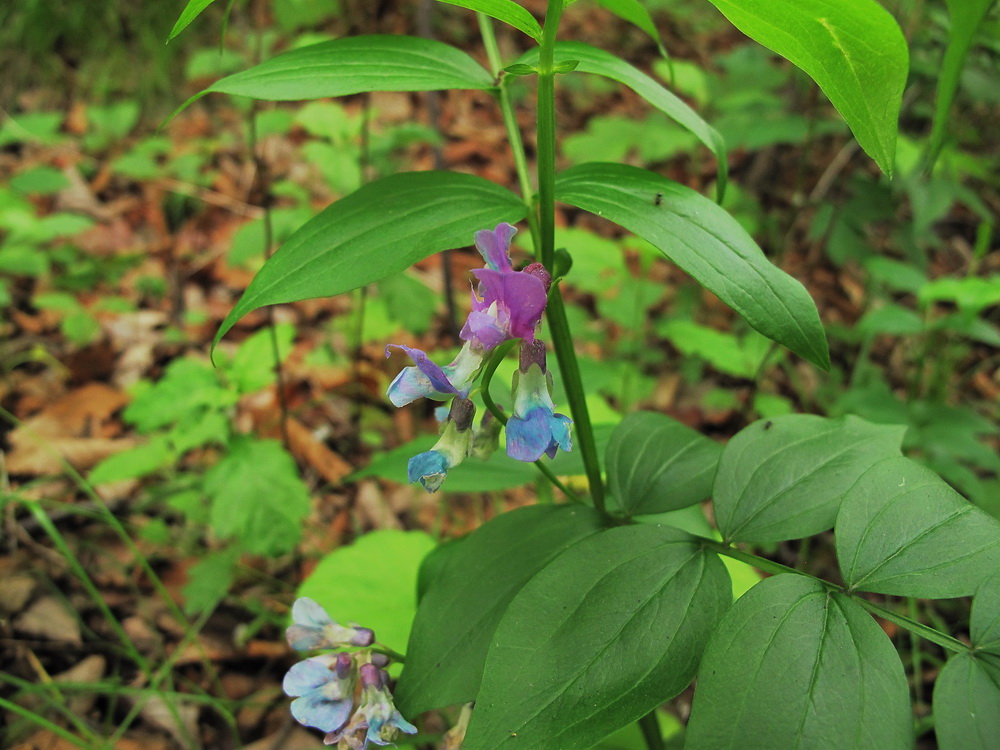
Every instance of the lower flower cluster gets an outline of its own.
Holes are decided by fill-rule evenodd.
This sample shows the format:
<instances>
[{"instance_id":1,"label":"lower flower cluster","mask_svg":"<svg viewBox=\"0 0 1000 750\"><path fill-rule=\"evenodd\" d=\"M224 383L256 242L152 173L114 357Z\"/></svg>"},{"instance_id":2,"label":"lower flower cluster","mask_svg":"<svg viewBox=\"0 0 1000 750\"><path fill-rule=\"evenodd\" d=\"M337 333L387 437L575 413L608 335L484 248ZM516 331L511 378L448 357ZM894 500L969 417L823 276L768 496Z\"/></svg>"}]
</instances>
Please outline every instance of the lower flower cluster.
<instances>
[{"instance_id":1,"label":"lower flower cluster","mask_svg":"<svg viewBox=\"0 0 1000 750\"><path fill-rule=\"evenodd\" d=\"M416 727L405 720L395 707L389 690L388 657L365 648L351 652L342 651L308 658L290 668L283 681L284 692L295 699L291 704L291 713L299 723L325 732L324 745L338 745L339 750L363 750L370 745L389 746L399 733L416 734ZM333 621L318 603L308 598L299 598L292 607L293 623L286 632L289 644L296 650L319 650L371 646L376 638L370 629L353 626L342 626Z\"/></svg>"}]
</instances>

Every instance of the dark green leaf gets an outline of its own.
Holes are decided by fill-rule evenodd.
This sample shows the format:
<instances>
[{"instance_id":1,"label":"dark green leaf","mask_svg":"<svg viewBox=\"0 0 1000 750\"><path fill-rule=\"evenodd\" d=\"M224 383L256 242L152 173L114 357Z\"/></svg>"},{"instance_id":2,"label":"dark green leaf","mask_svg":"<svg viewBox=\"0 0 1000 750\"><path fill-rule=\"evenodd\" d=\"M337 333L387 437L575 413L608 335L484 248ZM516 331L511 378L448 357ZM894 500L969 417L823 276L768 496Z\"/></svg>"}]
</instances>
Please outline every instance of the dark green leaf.
<instances>
[{"instance_id":1,"label":"dark green leaf","mask_svg":"<svg viewBox=\"0 0 1000 750\"><path fill-rule=\"evenodd\" d=\"M765 542L799 538L819 533L833 527L843 496L864 472L880 459L901 455L900 449L906 428L901 426L872 424L853 416L831 419L808 415L788 415L751 424L732 439L722 453L713 491L716 521L720 532L727 541Z\"/></svg>"},{"instance_id":2,"label":"dark green leaf","mask_svg":"<svg viewBox=\"0 0 1000 750\"><path fill-rule=\"evenodd\" d=\"M659 33L646 7L637 0L597 0L598 4L605 8L618 17L636 26L650 36L660 49L661 55L665 53Z\"/></svg>"},{"instance_id":3,"label":"dark green leaf","mask_svg":"<svg viewBox=\"0 0 1000 750\"><path fill-rule=\"evenodd\" d=\"M887 175L892 175L902 93L908 74L908 49L901 30L887 10L873 0L709 0L743 33L800 67L817 83L847 122L861 146Z\"/></svg>"},{"instance_id":4,"label":"dark green leaf","mask_svg":"<svg viewBox=\"0 0 1000 750\"><path fill-rule=\"evenodd\" d=\"M706 122L688 105L652 78L615 55L581 42L567 42L555 44L554 57L557 62L568 61L579 61L575 71L604 76L627 86L692 133L716 156L718 172L717 197L722 200L727 182L727 157L725 144L720 134ZM539 51L533 50L522 56L521 61L537 66Z\"/></svg>"},{"instance_id":5,"label":"dark green leaf","mask_svg":"<svg viewBox=\"0 0 1000 750\"><path fill-rule=\"evenodd\" d=\"M419 531L380 530L364 534L352 544L339 547L327 554L299 588L296 595L311 598L322 605L333 619L341 623L355 623L373 629L379 642L400 651L407 643L416 607L418 569L422 561L434 547L434 540L426 533Z\"/></svg>"},{"instance_id":6,"label":"dark green leaf","mask_svg":"<svg viewBox=\"0 0 1000 750\"><path fill-rule=\"evenodd\" d=\"M214 0L189 0L168 36L168 41L171 40L187 27L192 21L206 9Z\"/></svg>"},{"instance_id":7,"label":"dark green leaf","mask_svg":"<svg viewBox=\"0 0 1000 750\"><path fill-rule=\"evenodd\" d=\"M615 429L608 444L605 462L607 469L609 491L628 515L660 513L692 505L710 497L716 467L723 447L699 433L664 415L651 412L638 412L627 416Z\"/></svg>"},{"instance_id":8,"label":"dark green leaf","mask_svg":"<svg viewBox=\"0 0 1000 750\"><path fill-rule=\"evenodd\" d=\"M302 227L268 260L217 332L216 343L243 315L262 306L339 294L392 275L433 253L472 244L473 233L504 221L515 222L526 216L526 205L509 191L474 175L434 171L396 174L371 183L333 204Z\"/></svg>"},{"instance_id":9,"label":"dark green leaf","mask_svg":"<svg viewBox=\"0 0 1000 750\"><path fill-rule=\"evenodd\" d=\"M275 440L257 441L246 439L234 443L230 453L205 474L204 489L212 503L210 520L213 531L221 539L235 539L241 548L253 554L272 556L293 550L301 535L301 522L311 509L308 490L300 478L294 460Z\"/></svg>"},{"instance_id":10,"label":"dark green leaf","mask_svg":"<svg viewBox=\"0 0 1000 750\"><path fill-rule=\"evenodd\" d=\"M533 576L568 546L600 530L599 518L592 510L580 507L547 505L526 507L503 514L487 523L463 540L460 548L431 584L418 609L407 651L407 661L396 691L397 704L405 715L413 716L426 710L474 700L478 692L491 639L511 600Z\"/></svg>"},{"instance_id":11,"label":"dark green leaf","mask_svg":"<svg viewBox=\"0 0 1000 750\"><path fill-rule=\"evenodd\" d=\"M1000 568L1000 522L969 503L930 470L909 459L900 457L881 460L869 469L845 495L837 520L835 533L838 559L844 580L849 589L923 598L947 598L973 594L987 577Z\"/></svg>"},{"instance_id":12,"label":"dark green leaf","mask_svg":"<svg viewBox=\"0 0 1000 750\"><path fill-rule=\"evenodd\" d=\"M939 153L946 133L950 108L955 96L966 57L973 43L977 29L996 0L946 0L950 16L949 41L941 66L936 95L934 116L929 148L929 168L933 166L934 161Z\"/></svg>"},{"instance_id":13,"label":"dark green leaf","mask_svg":"<svg viewBox=\"0 0 1000 750\"><path fill-rule=\"evenodd\" d=\"M970 653L963 653L952 657L938 676L934 686L933 703L936 736L940 750L996 750L1000 745L1000 667L990 664Z\"/></svg>"},{"instance_id":14,"label":"dark green leaf","mask_svg":"<svg viewBox=\"0 0 1000 750\"><path fill-rule=\"evenodd\" d=\"M829 355L825 335L812 299L800 283L770 263L750 236L726 211L695 191L642 169L621 164L587 163L568 169L556 177L556 198L615 222L653 244L670 259L740 314L753 328L824 369L829 369Z\"/></svg>"},{"instance_id":15,"label":"dark green leaf","mask_svg":"<svg viewBox=\"0 0 1000 750\"><path fill-rule=\"evenodd\" d=\"M456 554L466 537L442 541L425 556L419 567L417 585L417 601L421 601L432 583L443 571L454 554Z\"/></svg>"},{"instance_id":16,"label":"dark green leaf","mask_svg":"<svg viewBox=\"0 0 1000 750\"><path fill-rule=\"evenodd\" d=\"M521 31L530 37L536 40L540 39L542 31L541 27L535 18L525 9L511 0L438 0L442 2L479 12L501 21Z\"/></svg>"},{"instance_id":17,"label":"dark green leaf","mask_svg":"<svg viewBox=\"0 0 1000 750\"><path fill-rule=\"evenodd\" d=\"M807 747L812 750L909 750L913 744L911 710L906 678L898 656L889 639L868 614L846 596L826 590L820 581L802 576L780 574L758 583L734 604L713 634L702 659L687 735L686 750L770 750Z\"/></svg>"},{"instance_id":18,"label":"dark green leaf","mask_svg":"<svg viewBox=\"0 0 1000 750\"><path fill-rule=\"evenodd\" d=\"M731 589L725 569L716 555L705 551L694 538L669 526L622 526L578 541L535 576L512 601L492 640L482 687L464 745L469 750L559 750L590 747L608 734L636 720L684 689L693 677L706 641L731 601Z\"/></svg>"},{"instance_id":19,"label":"dark green leaf","mask_svg":"<svg viewBox=\"0 0 1000 750\"><path fill-rule=\"evenodd\" d=\"M1000 655L1000 572L987 580L979 588L973 600L970 623L970 638L975 647Z\"/></svg>"},{"instance_id":20,"label":"dark green leaf","mask_svg":"<svg viewBox=\"0 0 1000 750\"><path fill-rule=\"evenodd\" d=\"M321 43L289 51L248 69L221 79L208 88L207 92L224 93L271 101L305 100L348 95L372 91L422 91L452 89L489 89L495 84L489 73L467 54L449 45L430 39L397 35L361 35Z\"/></svg>"}]
</instances>

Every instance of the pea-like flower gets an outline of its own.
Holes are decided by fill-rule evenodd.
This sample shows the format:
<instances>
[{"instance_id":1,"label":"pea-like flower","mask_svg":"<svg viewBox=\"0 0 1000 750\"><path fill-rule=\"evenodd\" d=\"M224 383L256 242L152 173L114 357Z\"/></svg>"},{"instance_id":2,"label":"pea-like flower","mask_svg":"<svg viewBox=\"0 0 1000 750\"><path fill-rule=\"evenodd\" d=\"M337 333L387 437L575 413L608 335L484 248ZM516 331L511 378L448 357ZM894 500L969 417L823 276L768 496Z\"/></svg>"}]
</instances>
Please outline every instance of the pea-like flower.
<instances>
[{"instance_id":1,"label":"pea-like flower","mask_svg":"<svg viewBox=\"0 0 1000 750\"><path fill-rule=\"evenodd\" d=\"M409 355L414 364L401 370L388 388L387 394L391 402L399 408L421 398L444 400L454 395L467 396L475 379L478 375L488 352L484 349L476 349L471 343L467 342L452 363L443 367L436 365L422 350L402 345L387 345L385 352L388 357L392 348L400 349Z\"/></svg>"},{"instance_id":2,"label":"pea-like flower","mask_svg":"<svg viewBox=\"0 0 1000 750\"><path fill-rule=\"evenodd\" d=\"M371 629L354 626L343 626L333 621L322 607L311 598L301 597L294 602L292 609L293 624L287 628L286 635L289 645L296 650L332 649L347 646L370 646L374 641L374 633Z\"/></svg>"},{"instance_id":3,"label":"pea-like flower","mask_svg":"<svg viewBox=\"0 0 1000 750\"><path fill-rule=\"evenodd\" d=\"M399 733L415 734L417 730L415 726L405 720L395 707L387 684L385 672L372 663L361 664L359 671L362 691L358 707L347 723L342 727L330 732L324 739L324 744L331 745L337 743L352 750L363 750L371 743L381 746L390 745Z\"/></svg>"},{"instance_id":4,"label":"pea-like flower","mask_svg":"<svg viewBox=\"0 0 1000 750\"><path fill-rule=\"evenodd\" d=\"M283 679L283 689L286 694L297 698L291 704L291 713L299 723L319 729L325 732L333 732L344 727L350 717L353 707L356 678L352 657L345 653L312 657L294 665Z\"/></svg>"},{"instance_id":5,"label":"pea-like flower","mask_svg":"<svg viewBox=\"0 0 1000 750\"><path fill-rule=\"evenodd\" d=\"M519 370L515 372L513 384L514 413L506 424L506 449L509 456L515 459L528 462L536 461L544 455L554 458L558 448L567 451L571 450L572 444L570 435L571 421L567 416L555 412L550 393L551 376L545 369L545 348L542 342L537 341L530 343L526 342L521 345Z\"/></svg>"},{"instance_id":6,"label":"pea-like flower","mask_svg":"<svg viewBox=\"0 0 1000 750\"><path fill-rule=\"evenodd\" d=\"M475 405L466 398L456 397L453 402L441 436L432 449L412 457L408 463L408 480L412 483L419 481L429 493L437 492L443 483L449 470L462 463L472 450L473 438L472 424L475 412Z\"/></svg>"}]
</instances>

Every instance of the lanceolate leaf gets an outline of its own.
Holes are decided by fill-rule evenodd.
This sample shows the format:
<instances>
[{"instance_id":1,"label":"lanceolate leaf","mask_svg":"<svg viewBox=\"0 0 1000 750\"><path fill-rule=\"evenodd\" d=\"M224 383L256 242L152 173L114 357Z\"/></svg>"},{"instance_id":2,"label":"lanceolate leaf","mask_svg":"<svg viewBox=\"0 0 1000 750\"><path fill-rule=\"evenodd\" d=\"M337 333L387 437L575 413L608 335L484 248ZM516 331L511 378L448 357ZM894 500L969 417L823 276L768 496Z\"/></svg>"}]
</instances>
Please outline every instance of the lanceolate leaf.
<instances>
[{"instance_id":1,"label":"lanceolate leaf","mask_svg":"<svg viewBox=\"0 0 1000 750\"><path fill-rule=\"evenodd\" d=\"M947 127L949 113L958 85L964 62L974 40L976 32L987 12L996 0L946 0L950 17L949 42L942 64L937 90L933 123L929 149L930 165L932 166L942 146Z\"/></svg>"},{"instance_id":2,"label":"lanceolate leaf","mask_svg":"<svg viewBox=\"0 0 1000 750\"><path fill-rule=\"evenodd\" d=\"M168 37L168 41L173 39L182 31L215 0L189 0L187 4L176 22Z\"/></svg>"},{"instance_id":3,"label":"lanceolate leaf","mask_svg":"<svg viewBox=\"0 0 1000 750\"><path fill-rule=\"evenodd\" d=\"M886 174L892 175L901 98L908 72L908 50L902 33L892 16L876 0L709 0L743 33L792 62L812 77L844 117L862 147Z\"/></svg>"},{"instance_id":4,"label":"lanceolate leaf","mask_svg":"<svg viewBox=\"0 0 1000 750\"><path fill-rule=\"evenodd\" d=\"M517 196L487 180L471 175L436 171L395 174L369 184L331 205L293 234L262 268L218 331L216 342L245 314L262 306L338 294L383 279L438 251L470 245L475 231L490 228L503 221L516 222L526 215L526 206Z\"/></svg>"},{"instance_id":5,"label":"lanceolate leaf","mask_svg":"<svg viewBox=\"0 0 1000 750\"><path fill-rule=\"evenodd\" d=\"M627 86L691 132L715 155L717 160L718 178L716 191L719 201L723 197L727 181L728 170L726 148L721 135L698 115L691 107L652 78L613 54L581 42L558 42L555 46L554 56L557 63L572 60L579 61L576 71L608 77ZM519 62L536 65L538 61L538 52L536 48L520 58Z\"/></svg>"},{"instance_id":6,"label":"lanceolate leaf","mask_svg":"<svg viewBox=\"0 0 1000 750\"><path fill-rule=\"evenodd\" d=\"M648 171L627 165L604 163L587 163L570 168L556 177L556 199L611 220L653 244L670 259L740 314L753 328L824 369L829 369L829 355L824 331L812 299L800 283L771 264L750 236L726 211L695 191Z\"/></svg>"},{"instance_id":7,"label":"lanceolate leaf","mask_svg":"<svg viewBox=\"0 0 1000 750\"><path fill-rule=\"evenodd\" d=\"M272 101L303 100L347 95L371 91L423 91L449 89L486 89L493 86L493 77L465 52L435 40L399 35L362 35L325 42L289 51L246 70L221 79L208 88L206 92L218 92Z\"/></svg>"},{"instance_id":8,"label":"lanceolate leaf","mask_svg":"<svg viewBox=\"0 0 1000 750\"><path fill-rule=\"evenodd\" d=\"M567 547L599 530L599 517L591 510L580 506L529 506L506 513L487 523L462 541L461 545L445 562L420 602L407 649L407 662L395 692L397 704L405 715L412 717L426 710L476 700L491 639L510 602L530 579Z\"/></svg>"},{"instance_id":9,"label":"lanceolate leaf","mask_svg":"<svg viewBox=\"0 0 1000 750\"><path fill-rule=\"evenodd\" d=\"M638 412L628 416L615 428L607 447L605 464L607 468L609 492L628 515L660 513L685 507L706 499L711 493L712 483L722 446L680 423L664 415L650 412Z\"/></svg>"},{"instance_id":10,"label":"lanceolate leaf","mask_svg":"<svg viewBox=\"0 0 1000 750\"><path fill-rule=\"evenodd\" d=\"M1000 659L994 664L971 653L962 653L951 658L936 679L933 696L933 708L939 750L996 750L1000 745Z\"/></svg>"},{"instance_id":11,"label":"lanceolate leaf","mask_svg":"<svg viewBox=\"0 0 1000 750\"><path fill-rule=\"evenodd\" d=\"M725 541L771 542L804 537L825 531L834 525L842 497L866 470L883 458L899 455L906 427L875 425L853 416L831 419L808 415L789 415L751 424L732 439L722 453L713 491L716 522Z\"/></svg>"},{"instance_id":12,"label":"lanceolate leaf","mask_svg":"<svg viewBox=\"0 0 1000 750\"><path fill-rule=\"evenodd\" d=\"M708 644L701 663L685 745L685 750L774 750L779 747L818 750L911 750L913 742L909 693L903 667L889 639L868 614L846 596L826 590L820 581L802 576L780 574L758 583L738 600L723 619Z\"/></svg>"},{"instance_id":13,"label":"lanceolate leaf","mask_svg":"<svg viewBox=\"0 0 1000 750\"><path fill-rule=\"evenodd\" d=\"M463 748L470 750L561 750L591 747L609 733L636 720L685 688L693 677L706 640L731 601L730 584L722 562L686 533L668 526L622 526L578 541L533 578L511 603L492 640L482 687Z\"/></svg>"},{"instance_id":14,"label":"lanceolate leaf","mask_svg":"<svg viewBox=\"0 0 1000 750\"><path fill-rule=\"evenodd\" d=\"M930 470L907 458L898 457L881 460L865 473L845 496L837 520L835 532L837 553L843 578L849 589L923 598L948 598L973 594L987 578L1000 568L1000 522L969 503Z\"/></svg>"},{"instance_id":15,"label":"lanceolate leaf","mask_svg":"<svg viewBox=\"0 0 1000 750\"><path fill-rule=\"evenodd\" d=\"M438 0L438 1L480 12L497 19L521 31L530 37L536 40L540 39L542 31L541 27L535 18L525 9L511 0Z\"/></svg>"},{"instance_id":16,"label":"lanceolate leaf","mask_svg":"<svg viewBox=\"0 0 1000 750\"><path fill-rule=\"evenodd\" d=\"M637 0L597 0L598 4L624 20L638 27L652 38L656 43L661 53L665 56L665 51L658 31L646 7Z\"/></svg>"}]
</instances>

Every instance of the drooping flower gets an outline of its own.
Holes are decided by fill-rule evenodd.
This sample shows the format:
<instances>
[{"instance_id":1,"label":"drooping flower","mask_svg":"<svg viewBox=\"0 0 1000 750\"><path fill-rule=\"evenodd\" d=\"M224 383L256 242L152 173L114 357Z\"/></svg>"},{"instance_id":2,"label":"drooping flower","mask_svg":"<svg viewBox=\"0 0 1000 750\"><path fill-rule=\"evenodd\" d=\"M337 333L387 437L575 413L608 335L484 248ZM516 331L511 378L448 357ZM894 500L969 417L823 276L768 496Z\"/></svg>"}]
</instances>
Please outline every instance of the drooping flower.
<instances>
[{"instance_id":1,"label":"drooping flower","mask_svg":"<svg viewBox=\"0 0 1000 750\"><path fill-rule=\"evenodd\" d=\"M330 732L324 739L324 744L329 745L337 743L352 750L364 750L371 743L381 746L390 745L399 733L415 734L417 730L415 726L406 721L395 707L387 683L385 673L372 663L361 664L359 671L362 691L358 707L344 726Z\"/></svg>"},{"instance_id":2,"label":"drooping flower","mask_svg":"<svg viewBox=\"0 0 1000 750\"><path fill-rule=\"evenodd\" d=\"M443 483L449 470L460 464L471 453L473 436L472 424L475 412L475 406L468 398L456 397L452 402L451 408L441 436L432 449L412 457L408 463L408 480L412 483L419 481L429 493L437 492Z\"/></svg>"},{"instance_id":3,"label":"drooping flower","mask_svg":"<svg viewBox=\"0 0 1000 750\"><path fill-rule=\"evenodd\" d=\"M552 376L545 370L545 348L542 342L536 341L531 343L525 342L521 345L519 370L515 372L513 384L514 414L506 424L506 449L509 456L515 459L528 462L537 461L543 454L553 458L559 448L565 451L571 450L572 444L570 435L571 421L567 416L555 412L550 392Z\"/></svg>"},{"instance_id":4,"label":"drooping flower","mask_svg":"<svg viewBox=\"0 0 1000 750\"><path fill-rule=\"evenodd\" d=\"M310 658L296 664L289 670L283 681L283 689L286 694L297 698L291 704L291 713L299 723L319 729L325 732L333 732L343 727L348 721L352 712L356 678L352 657L345 653L325 655Z\"/></svg>"},{"instance_id":5,"label":"drooping flower","mask_svg":"<svg viewBox=\"0 0 1000 750\"><path fill-rule=\"evenodd\" d=\"M390 349L397 348L407 353L415 364L405 368L398 374L389 387L387 393L391 402L398 408L423 397L444 400L455 394L467 396L487 354L487 350L478 350L468 341L451 364L441 367L432 362L422 350L401 345L390 345L385 348L386 357L390 356Z\"/></svg>"},{"instance_id":6,"label":"drooping flower","mask_svg":"<svg viewBox=\"0 0 1000 750\"><path fill-rule=\"evenodd\" d=\"M481 460L487 460L497 449L499 445L499 437L503 424L488 410L483 413L479 427L474 433L471 454Z\"/></svg>"},{"instance_id":7,"label":"drooping flower","mask_svg":"<svg viewBox=\"0 0 1000 750\"><path fill-rule=\"evenodd\" d=\"M292 609L293 624L287 628L286 635L289 645L296 650L308 650L337 648L345 646L370 646L374 641L374 633L371 629L354 626L343 626L333 621L322 607L312 599L302 596L294 602Z\"/></svg>"}]
</instances>

